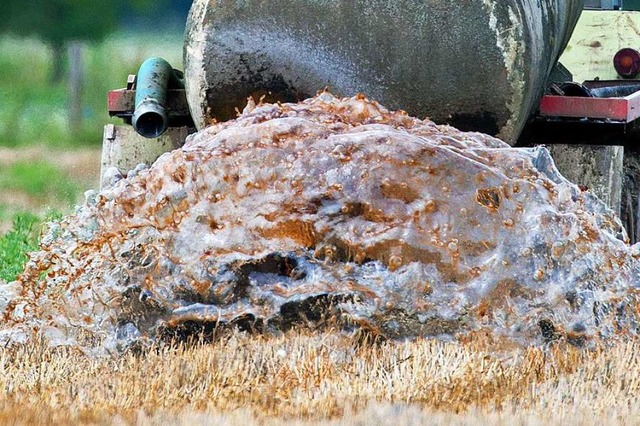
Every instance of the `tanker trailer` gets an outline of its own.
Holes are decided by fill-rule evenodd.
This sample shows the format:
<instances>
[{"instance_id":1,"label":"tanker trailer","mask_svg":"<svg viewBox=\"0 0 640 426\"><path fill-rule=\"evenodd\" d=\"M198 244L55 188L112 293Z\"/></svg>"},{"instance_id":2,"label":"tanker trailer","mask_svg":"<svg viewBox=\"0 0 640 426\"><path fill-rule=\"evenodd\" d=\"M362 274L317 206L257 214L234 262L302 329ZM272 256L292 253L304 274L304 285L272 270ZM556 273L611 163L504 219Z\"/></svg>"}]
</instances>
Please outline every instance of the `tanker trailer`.
<instances>
[{"instance_id":1,"label":"tanker trailer","mask_svg":"<svg viewBox=\"0 0 640 426\"><path fill-rule=\"evenodd\" d=\"M392 109L402 109L415 116L428 117L438 123L447 123L461 129L485 132L514 144L541 95L548 77L570 36L583 7L583 0L474 0L461 2L432 0L365 0L194 0L187 24L184 55L187 98L196 127L201 128L214 120L226 120L236 116L236 108L242 109L248 96L274 101L295 102L314 95L327 86L334 95L351 96L361 92Z\"/></svg>"}]
</instances>

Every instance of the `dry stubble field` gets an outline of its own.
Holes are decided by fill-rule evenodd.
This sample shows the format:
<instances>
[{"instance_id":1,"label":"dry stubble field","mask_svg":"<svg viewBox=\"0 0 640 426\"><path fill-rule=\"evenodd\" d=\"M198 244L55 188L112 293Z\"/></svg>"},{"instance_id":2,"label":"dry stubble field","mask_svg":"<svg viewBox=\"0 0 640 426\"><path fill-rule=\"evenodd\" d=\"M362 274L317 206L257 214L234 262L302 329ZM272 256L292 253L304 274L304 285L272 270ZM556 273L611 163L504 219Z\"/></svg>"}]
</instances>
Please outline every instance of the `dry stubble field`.
<instances>
[{"instance_id":1,"label":"dry stubble field","mask_svg":"<svg viewBox=\"0 0 640 426\"><path fill-rule=\"evenodd\" d=\"M640 387L639 342L627 342L591 350L581 350L559 343L546 348L504 348L477 336L465 343L446 343L423 339L407 342L364 343L356 337L338 333L313 333L309 331L295 331L279 336L252 335L236 332L215 338L213 342L171 345L165 344L142 353L99 358L87 357L76 349L48 349L40 345L0 350L0 423L40 424L44 423L123 424L368 424L638 424L640 413L637 397Z\"/></svg>"},{"instance_id":2,"label":"dry stubble field","mask_svg":"<svg viewBox=\"0 0 640 426\"><path fill-rule=\"evenodd\" d=\"M0 349L0 424L226 424L235 425L258 424L510 424L639 424L640 408L636 398L640 391L639 342L618 343L592 350L581 350L559 343L550 347L522 349L489 342L476 336L465 343L446 343L423 339L407 342L362 343L356 335L299 331L272 337L235 333L220 337L209 343L164 345L139 355L132 353L100 358L89 357L76 349L49 349L41 345ZM58 168L81 188L90 187L97 177L100 153L95 150L55 153L5 150L0 152L3 167L25 159L35 162L55 159ZM37 209L45 205L55 205L56 199L35 199L19 192L3 191L2 202L16 209Z\"/></svg>"}]
</instances>

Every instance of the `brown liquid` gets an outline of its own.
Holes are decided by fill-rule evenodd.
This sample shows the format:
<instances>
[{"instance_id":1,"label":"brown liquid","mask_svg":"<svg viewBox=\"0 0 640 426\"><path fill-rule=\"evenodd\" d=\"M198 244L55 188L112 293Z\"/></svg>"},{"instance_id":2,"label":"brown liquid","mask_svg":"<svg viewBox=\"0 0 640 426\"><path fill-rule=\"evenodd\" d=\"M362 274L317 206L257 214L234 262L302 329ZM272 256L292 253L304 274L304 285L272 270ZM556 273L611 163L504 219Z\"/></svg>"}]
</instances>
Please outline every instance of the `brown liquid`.
<instances>
[{"instance_id":1,"label":"brown liquid","mask_svg":"<svg viewBox=\"0 0 640 426\"><path fill-rule=\"evenodd\" d=\"M331 320L343 327L362 327L387 337L454 336L479 328L530 345L563 336L577 343L636 331L638 267L633 255L638 251L616 238L622 226L600 201L559 176L545 149L514 149L494 138L414 119L401 112L395 114L362 97L340 100L326 93L299 104L249 106L238 120L212 126L190 138L184 148L163 156L153 165L101 192L46 234L40 251L33 254L20 281L22 288L7 307L4 339L23 340L33 329L42 331L52 343L90 346L102 341L120 346L153 339L165 333L228 324L265 329L286 329L295 324L316 324Z\"/></svg>"}]
</instances>

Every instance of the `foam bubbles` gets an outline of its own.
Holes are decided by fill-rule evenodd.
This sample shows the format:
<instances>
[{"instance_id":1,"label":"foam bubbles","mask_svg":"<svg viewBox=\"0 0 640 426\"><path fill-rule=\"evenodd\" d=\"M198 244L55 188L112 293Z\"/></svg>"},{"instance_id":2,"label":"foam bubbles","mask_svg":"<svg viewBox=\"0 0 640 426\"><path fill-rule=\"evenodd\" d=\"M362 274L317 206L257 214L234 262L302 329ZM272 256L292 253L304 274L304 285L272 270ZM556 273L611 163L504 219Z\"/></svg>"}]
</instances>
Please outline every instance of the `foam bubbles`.
<instances>
[{"instance_id":1,"label":"foam bubbles","mask_svg":"<svg viewBox=\"0 0 640 426\"><path fill-rule=\"evenodd\" d=\"M4 337L18 342L35 329L53 341L89 346L109 342L120 347L153 340L168 333L226 324L261 330L286 329L296 324L323 323L331 318L343 327L363 327L387 337L456 336L480 329L529 345L568 335L580 342L637 332L638 249L616 238L622 229L619 221L600 201L559 176L545 148L515 149L498 140L478 133L465 133L387 110L366 98L338 99L326 93L298 104L250 106L237 120L215 125L190 137L183 148L163 156L149 169L139 168L125 177L113 172L113 186L88 197L76 214L49 228L39 252L32 253L16 293L7 304Z\"/></svg>"}]
</instances>

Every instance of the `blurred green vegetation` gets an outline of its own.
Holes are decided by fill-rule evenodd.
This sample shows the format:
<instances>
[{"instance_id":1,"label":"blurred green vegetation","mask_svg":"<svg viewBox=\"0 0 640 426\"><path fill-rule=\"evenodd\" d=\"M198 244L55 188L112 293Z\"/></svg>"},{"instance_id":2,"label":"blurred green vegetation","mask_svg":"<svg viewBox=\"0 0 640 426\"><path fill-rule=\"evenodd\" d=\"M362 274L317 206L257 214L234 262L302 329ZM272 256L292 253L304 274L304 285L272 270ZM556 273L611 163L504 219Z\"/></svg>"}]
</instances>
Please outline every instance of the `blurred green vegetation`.
<instances>
[{"instance_id":1,"label":"blurred green vegetation","mask_svg":"<svg viewBox=\"0 0 640 426\"><path fill-rule=\"evenodd\" d=\"M13 226L10 231L0 238L0 279L8 282L13 280L22 272L24 265L27 260L27 253L36 250L39 235L37 231L40 220L38 216L28 213L23 213L16 216L13 222Z\"/></svg>"},{"instance_id":2,"label":"blurred green vegetation","mask_svg":"<svg viewBox=\"0 0 640 426\"><path fill-rule=\"evenodd\" d=\"M62 167L57 156L86 147L96 151L94 165L99 166L99 149L101 145L103 128L106 123L120 123L118 119L109 118L106 105L107 91L126 86L127 74L135 74L140 64L150 56L162 56L179 69L182 65L182 34L175 29L164 34L144 33L117 33L100 42L85 43L83 51L84 83L82 93L82 124L75 129L69 123L68 82L51 83L53 51L47 44L34 38L22 38L8 35L0 36L0 157L6 148L34 152L43 151L35 160L32 153L28 159L9 160L0 158L0 238L0 253L17 253L35 246L20 242L26 239L28 217L43 217L50 205L66 214L70 212L74 203L81 198L83 191L89 188L86 175L75 176L71 167ZM15 262L9 262L5 274L13 275ZM12 222L13 230L3 237ZM0 262L1 267L7 259L3 258Z\"/></svg>"},{"instance_id":3,"label":"blurred green vegetation","mask_svg":"<svg viewBox=\"0 0 640 426\"><path fill-rule=\"evenodd\" d=\"M10 165L0 169L0 187L11 190L21 191L36 199L43 200L55 193L55 198L59 201L67 204L71 204L76 201L77 195L79 189L77 184L62 173L59 169L49 162L39 161L34 162L26 161L19 161Z\"/></svg>"},{"instance_id":4,"label":"blurred green vegetation","mask_svg":"<svg viewBox=\"0 0 640 426\"><path fill-rule=\"evenodd\" d=\"M28 259L28 253L37 250L41 233L43 229L48 223L62 220L62 214L56 211L50 211L40 216L25 212L15 215L11 230L5 234L0 236L0 279L9 282L14 280L24 270L24 265Z\"/></svg>"},{"instance_id":5,"label":"blurred green vegetation","mask_svg":"<svg viewBox=\"0 0 640 426\"><path fill-rule=\"evenodd\" d=\"M53 51L48 45L34 38L22 38L6 35L0 37L0 147L23 147L37 145L66 149L89 145L100 146L103 126L107 122L119 122L109 118L106 109L106 95L108 91L125 86L127 75L136 73L139 66L146 58L153 56L165 57L175 68L182 68L182 34L175 31L166 34L138 33L117 33L100 42L86 43L84 51L84 82L82 94L82 123L74 133L68 119L68 83L64 81L57 84L51 83L50 76L53 63Z\"/></svg>"},{"instance_id":6,"label":"blurred green vegetation","mask_svg":"<svg viewBox=\"0 0 640 426\"><path fill-rule=\"evenodd\" d=\"M130 32L121 31L104 37L110 27L93 33L99 23L96 17L87 16L87 31L68 28L60 33L59 40L51 36L51 31L57 30L59 22L55 20L49 28L40 28L27 18L34 5L26 12L14 1L15 13L3 14L5 22L12 25L0 25L0 157L9 150L44 152L34 160L15 159L15 155L0 159L0 279L12 281L22 270L28 252L36 249L42 222L60 218L62 213L68 213L86 188L87 176L76 176L58 164L57 156L86 146L97 152L95 160L98 165L104 124L121 122L108 116L106 101L108 91L125 87L128 74L135 74L143 60L153 56L163 57L177 68L182 68L182 25L190 0L170 0L166 2L139 0L148 6L143 13L120 13L116 27L129 28ZM70 118L68 69L55 69L56 65L68 67L68 60L56 61L61 51L66 56L67 40L83 39L82 60L81 125L72 125ZM83 0L74 0L73 5L91 8L95 15L97 9ZM56 74L64 76L60 81L51 78ZM110 15L104 21L111 24L114 17ZM10 4L1 3L0 10L6 9ZM69 22L72 27L80 22L76 19ZM133 3L120 2L130 9ZM56 213L51 214L49 206L54 206Z\"/></svg>"},{"instance_id":7,"label":"blurred green vegetation","mask_svg":"<svg viewBox=\"0 0 640 426\"><path fill-rule=\"evenodd\" d=\"M82 198L82 194L87 188L85 184L70 176L51 162L43 160L28 161L20 160L10 164L0 166L0 220L0 238L4 238L3 234L9 229L9 225L13 222L14 230L18 219L22 225L26 217L44 218L54 211L67 214L71 212L74 205ZM0 244L0 269L2 266L2 251L8 246ZM11 247L17 247L14 243Z\"/></svg>"}]
</instances>

